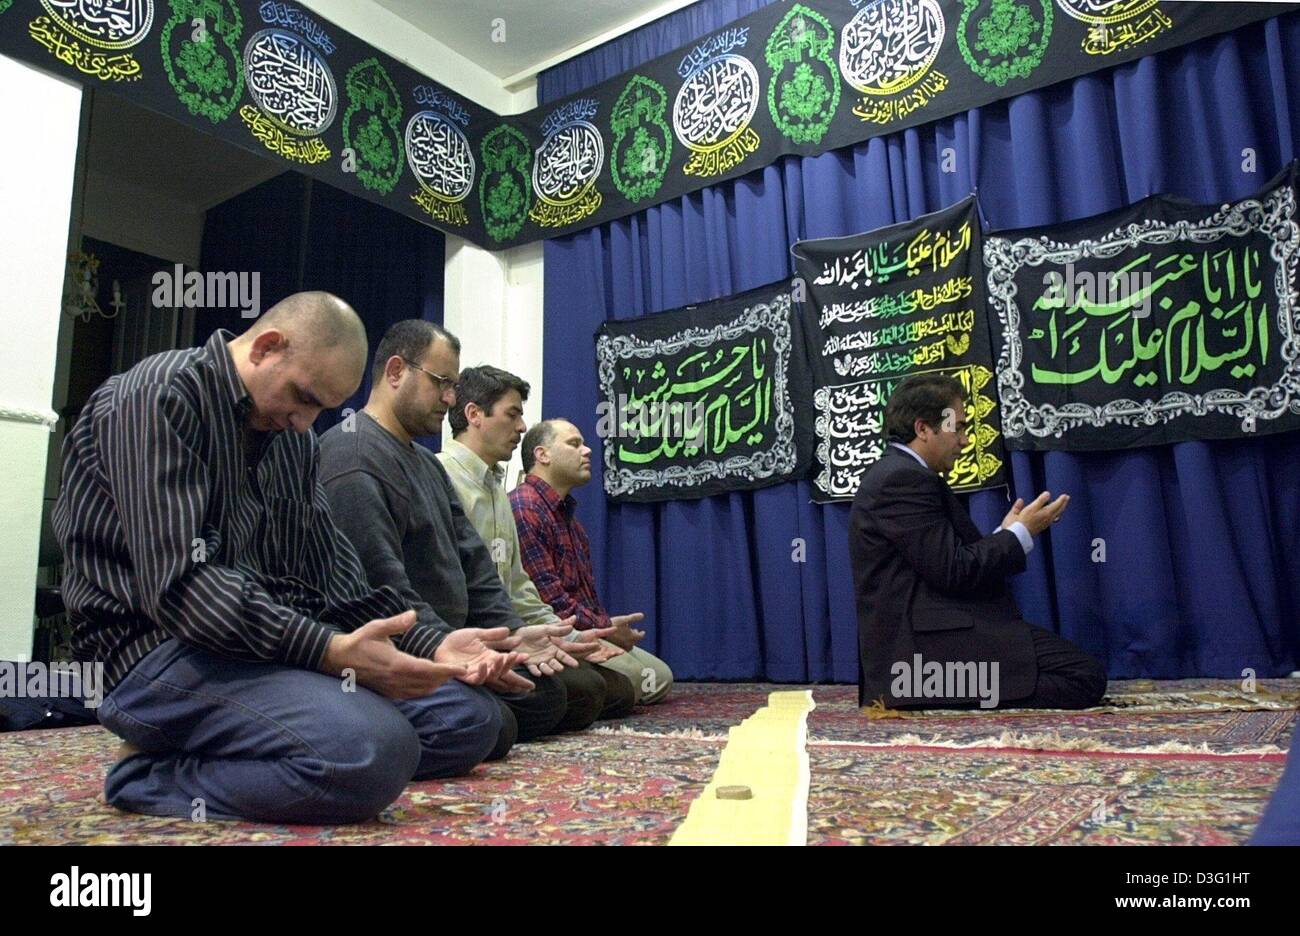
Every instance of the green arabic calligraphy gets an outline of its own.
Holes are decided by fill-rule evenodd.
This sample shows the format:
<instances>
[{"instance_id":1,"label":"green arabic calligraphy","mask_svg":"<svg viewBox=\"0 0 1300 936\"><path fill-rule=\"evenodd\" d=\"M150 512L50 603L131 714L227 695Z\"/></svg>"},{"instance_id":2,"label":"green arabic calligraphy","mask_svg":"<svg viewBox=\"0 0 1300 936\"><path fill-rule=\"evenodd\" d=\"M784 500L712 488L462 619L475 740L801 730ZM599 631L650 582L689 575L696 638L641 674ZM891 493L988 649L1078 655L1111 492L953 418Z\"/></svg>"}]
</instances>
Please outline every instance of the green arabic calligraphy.
<instances>
[{"instance_id":1,"label":"green arabic calligraphy","mask_svg":"<svg viewBox=\"0 0 1300 936\"><path fill-rule=\"evenodd\" d=\"M508 124L503 124L486 134L480 146L483 163L479 192L484 226L489 235L496 241L507 240L517 234L526 220L531 202L532 189L531 185L532 151L527 139L518 129Z\"/></svg>"},{"instance_id":2,"label":"green arabic calligraphy","mask_svg":"<svg viewBox=\"0 0 1300 936\"><path fill-rule=\"evenodd\" d=\"M1032 2L1021 3L1016 0L991 0L988 11L976 19L973 14L987 0L963 0L964 8L957 30L958 45L963 58L972 71L988 82L1003 88L1012 78L1027 78L1042 61L1050 41L1053 19L1053 0L1037 0L1040 17L1035 20ZM976 36L974 43L968 38L970 25L975 25ZM975 53L983 53L978 59Z\"/></svg>"},{"instance_id":3,"label":"green arabic calligraphy","mask_svg":"<svg viewBox=\"0 0 1300 936\"><path fill-rule=\"evenodd\" d=\"M663 86L644 76L634 75L620 94L611 111L611 127L614 137L610 164L613 184L628 200L634 202L653 196L661 187L667 171L672 149L672 133L665 118L669 99Z\"/></svg>"},{"instance_id":4,"label":"green arabic calligraphy","mask_svg":"<svg viewBox=\"0 0 1300 936\"><path fill-rule=\"evenodd\" d=\"M345 86L349 101L342 123L344 145L355 149L358 159L356 177L367 188L387 195L394 189L402 173L404 144L401 131L402 107L399 94L393 82L376 57L371 57L352 66L347 72Z\"/></svg>"},{"instance_id":5,"label":"green arabic calligraphy","mask_svg":"<svg viewBox=\"0 0 1300 936\"><path fill-rule=\"evenodd\" d=\"M1270 310L1267 301L1259 301L1264 288L1259 276L1259 249L1248 247L1239 252L1230 248L1202 253L1177 253L1152 262L1148 252L1128 263L1120 273L1150 266L1152 274L1137 291L1105 302L1086 294L1067 304L1057 295L1040 296L1031 308L1035 312L1049 311L1045 329L1037 326L1028 333L1031 340L1046 340L1053 361L1063 358L1073 366L1059 370L1032 364L1031 379L1045 385L1077 385L1099 378L1110 386L1129 375L1136 387L1152 386L1159 380L1186 385L1195 384L1203 372L1211 372L1230 364L1233 378L1249 378L1268 363ZM1198 298L1176 299L1160 292L1192 274L1200 274L1183 287L1199 287ZM1151 327L1144 335L1142 308L1158 307L1165 314L1163 327ZM1080 358L1094 362L1085 368L1076 364ZM1085 354L1085 336L1090 343Z\"/></svg>"},{"instance_id":6,"label":"green arabic calligraphy","mask_svg":"<svg viewBox=\"0 0 1300 936\"><path fill-rule=\"evenodd\" d=\"M722 455L739 442L751 447L762 443L772 424L773 378L767 362L769 343L767 337L755 337L738 345L698 351L683 358L670 369L661 358L642 368L624 364L622 374L631 385L620 424L620 436L633 438L633 445L621 441L616 455L621 462L640 465L680 455L691 459L702 452L712 456Z\"/></svg>"},{"instance_id":7,"label":"green arabic calligraphy","mask_svg":"<svg viewBox=\"0 0 1300 936\"><path fill-rule=\"evenodd\" d=\"M163 26L160 36L162 64L177 98L194 116L205 116L214 124L222 122L233 112L243 94L244 78L242 59L238 46L243 30L242 18L238 7L232 0L168 0L173 14ZM204 23L201 31L194 24L196 19Z\"/></svg>"},{"instance_id":8,"label":"green arabic calligraphy","mask_svg":"<svg viewBox=\"0 0 1300 936\"><path fill-rule=\"evenodd\" d=\"M802 5L796 3L774 28L767 41L765 58L772 71L767 94L769 109L773 122L780 132L796 144L819 143L829 128L839 103L841 94L836 63L832 57L836 36L835 27L825 17Z\"/></svg>"}]
</instances>

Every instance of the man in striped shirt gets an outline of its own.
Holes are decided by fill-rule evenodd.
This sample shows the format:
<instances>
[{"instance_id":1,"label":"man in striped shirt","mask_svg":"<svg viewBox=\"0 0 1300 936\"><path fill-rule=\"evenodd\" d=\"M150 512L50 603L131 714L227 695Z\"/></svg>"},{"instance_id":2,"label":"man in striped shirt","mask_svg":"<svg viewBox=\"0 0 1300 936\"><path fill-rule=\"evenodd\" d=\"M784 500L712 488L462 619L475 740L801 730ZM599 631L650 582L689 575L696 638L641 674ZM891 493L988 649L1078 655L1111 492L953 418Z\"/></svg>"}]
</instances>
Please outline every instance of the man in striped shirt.
<instances>
[{"instance_id":1,"label":"man in striped shirt","mask_svg":"<svg viewBox=\"0 0 1300 936\"><path fill-rule=\"evenodd\" d=\"M64 590L78 658L104 663L108 694L99 710L100 722L125 740L127 753L107 774L106 798L123 809L157 815L326 823L368 820L393 801L412 778L451 776L469 770L492 749L502 724L496 702L477 684L498 678L522 661L506 629L449 631L412 613L393 589L369 587L353 548L334 525L317 477L318 448L310 427L322 408L339 406L359 385L367 354L364 328L352 308L333 295L311 291L287 297L239 337L219 330L203 347L154 355L96 389L64 444L63 489L53 519L65 556Z\"/></svg>"}]
</instances>

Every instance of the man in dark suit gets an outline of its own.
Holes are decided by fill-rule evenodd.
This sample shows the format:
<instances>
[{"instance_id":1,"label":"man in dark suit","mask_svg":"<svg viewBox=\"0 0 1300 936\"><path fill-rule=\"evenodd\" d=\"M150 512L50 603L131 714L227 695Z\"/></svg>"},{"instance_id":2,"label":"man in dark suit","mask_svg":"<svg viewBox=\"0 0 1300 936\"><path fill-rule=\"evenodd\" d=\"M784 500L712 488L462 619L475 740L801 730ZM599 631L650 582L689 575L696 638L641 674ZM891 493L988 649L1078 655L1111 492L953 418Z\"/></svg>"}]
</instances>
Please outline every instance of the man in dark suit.
<instances>
[{"instance_id":1,"label":"man in dark suit","mask_svg":"<svg viewBox=\"0 0 1300 936\"><path fill-rule=\"evenodd\" d=\"M885 422L890 441L886 454L869 469L857 493L850 514L850 550L858 614L861 674L859 703L881 700L885 707L1022 707L1079 709L1099 704L1107 682L1102 665L1065 639L1024 621L1006 583L1007 576L1023 571L1034 539L1060 517L1070 499L1065 494L1052 501L1046 491L1028 505L1018 499L995 532L984 536L943 479L967 443L963 388L955 379L941 375L919 375L901 382L886 405Z\"/></svg>"}]
</instances>

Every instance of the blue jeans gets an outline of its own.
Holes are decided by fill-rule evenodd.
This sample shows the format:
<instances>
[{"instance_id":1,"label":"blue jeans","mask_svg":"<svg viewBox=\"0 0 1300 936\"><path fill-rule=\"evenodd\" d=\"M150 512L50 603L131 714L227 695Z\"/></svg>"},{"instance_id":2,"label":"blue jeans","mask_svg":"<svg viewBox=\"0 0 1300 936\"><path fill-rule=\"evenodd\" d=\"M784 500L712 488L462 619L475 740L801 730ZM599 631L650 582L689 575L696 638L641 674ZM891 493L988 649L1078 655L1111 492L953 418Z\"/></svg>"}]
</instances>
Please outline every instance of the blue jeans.
<instances>
[{"instance_id":1,"label":"blue jeans","mask_svg":"<svg viewBox=\"0 0 1300 936\"><path fill-rule=\"evenodd\" d=\"M205 817L287 823L328 824L368 820L396 799L410 780L454 776L467 772L484 759L496 744L503 720L496 701L488 691L452 680L420 700L392 701L360 686L345 693L342 679L278 664L233 661L172 639L145 656L104 700L97 712L102 725L142 751L113 765L105 781L106 801L122 809L151 815L196 817L201 805Z\"/></svg>"}]
</instances>

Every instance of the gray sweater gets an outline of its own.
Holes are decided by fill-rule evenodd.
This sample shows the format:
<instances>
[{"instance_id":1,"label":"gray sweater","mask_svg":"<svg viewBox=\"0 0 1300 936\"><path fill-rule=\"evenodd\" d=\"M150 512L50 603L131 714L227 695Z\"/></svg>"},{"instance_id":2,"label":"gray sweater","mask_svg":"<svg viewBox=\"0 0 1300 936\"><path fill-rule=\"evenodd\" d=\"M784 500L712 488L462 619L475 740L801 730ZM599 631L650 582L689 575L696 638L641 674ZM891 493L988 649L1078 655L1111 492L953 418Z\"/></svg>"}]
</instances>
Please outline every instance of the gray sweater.
<instances>
[{"instance_id":1,"label":"gray sweater","mask_svg":"<svg viewBox=\"0 0 1300 936\"><path fill-rule=\"evenodd\" d=\"M434 455L419 445L403 444L363 411L356 414L352 431L345 431L346 422L334 426L320 438L320 480L328 497L335 520L357 551L371 586L390 585L416 610L419 621L447 631L466 626L519 628L523 623L514 611L487 548L463 511L445 471Z\"/></svg>"}]
</instances>

